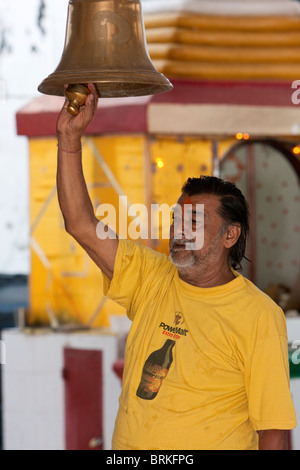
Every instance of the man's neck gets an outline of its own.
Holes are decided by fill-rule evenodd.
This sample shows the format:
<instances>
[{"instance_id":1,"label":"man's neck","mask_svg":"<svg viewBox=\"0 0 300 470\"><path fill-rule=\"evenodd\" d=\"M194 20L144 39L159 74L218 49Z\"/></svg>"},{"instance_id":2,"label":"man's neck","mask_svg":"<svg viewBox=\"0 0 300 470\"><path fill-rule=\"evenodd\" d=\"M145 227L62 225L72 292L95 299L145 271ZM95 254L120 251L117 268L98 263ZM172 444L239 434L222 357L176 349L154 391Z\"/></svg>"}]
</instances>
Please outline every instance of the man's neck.
<instances>
[{"instance_id":1,"label":"man's neck","mask_svg":"<svg viewBox=\"0 0 300 470\"><path fill-rule=\"evenodd\" d=\"M231 281L235 279L235 277L232 271L229 266L220 271L215 269L213 272L201 272L194 268L178 268L179 278L183 281L194 286L204 288L216 287L222 285L226 284Z\"/></svg>"}]
</instances>

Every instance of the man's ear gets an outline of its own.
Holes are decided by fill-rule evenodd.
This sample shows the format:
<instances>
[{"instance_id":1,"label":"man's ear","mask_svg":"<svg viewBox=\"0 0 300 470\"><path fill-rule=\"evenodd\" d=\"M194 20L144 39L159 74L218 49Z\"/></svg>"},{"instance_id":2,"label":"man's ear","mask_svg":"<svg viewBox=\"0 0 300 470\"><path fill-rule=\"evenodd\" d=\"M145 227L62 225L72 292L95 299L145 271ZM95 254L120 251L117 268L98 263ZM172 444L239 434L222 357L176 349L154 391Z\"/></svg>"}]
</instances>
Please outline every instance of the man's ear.
<instances>
[{"instance_id":1,"label":"man's ear","mask_svg":"<svg viewBox=\"0 0 300 470\"><path fill-rule=\"evenodd\" d=\"M224 245L226 248L230 248L235 245L239 238L241 233L241 227L238 223L237 225L228 225L225 232L224 237Z\"/></svg>"}]
</instances>

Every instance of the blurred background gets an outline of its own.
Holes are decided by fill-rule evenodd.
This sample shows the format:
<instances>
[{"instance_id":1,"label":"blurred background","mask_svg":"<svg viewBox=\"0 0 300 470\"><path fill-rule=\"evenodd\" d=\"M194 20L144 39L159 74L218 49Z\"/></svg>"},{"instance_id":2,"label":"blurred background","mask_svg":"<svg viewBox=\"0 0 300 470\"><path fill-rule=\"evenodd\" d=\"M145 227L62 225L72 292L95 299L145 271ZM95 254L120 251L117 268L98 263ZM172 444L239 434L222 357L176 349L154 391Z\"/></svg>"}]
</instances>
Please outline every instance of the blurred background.
<instances>
[{"instance_id":1,"label":"blurred background","mask_svg":"<svg viewBox=\"0 0 300 470\"><path fill-rule=\"evenodd\" d=\"M300 3L296 0L229 1L223 0L142 0L148 48L153 63L174 85L173 92L149 97L102 100L94 123L88 130L84 143L84 163L90 195L96 209L101 202L113 202L118 208L118 197L126 194L131 204L175 203L186 177L213 174L231 180L243 190L250 203L252 229L247 253L252 262L244 265L244 273L283 308L287 319L291 359L295 350L291 345L300 338L300 277L299 273L300 251L300 108L291 99L298 90L291 85L300 78ZM56 155L55 123L63 98L41 95L36 88L58 65L64 46L68 6L68 0L0 0L0 319L1 337L6 349L6 364L1 364L1 447L5 449L47 449L84 448L109 449L121 384L124 344L129 326L124 311L103 296L101 275L79 246L65 233L57 202L55 185ZM292 390L300 419L299 392L299 367L291 360ZM80 422L88 413L99 418L90 427L82 426L83 436L73 423L75 414ZM161 252L167 252L167 240L141 241ZM290 449L300 449L299 429L290 434ZM89 384L87 397L79 385L84 370ZM74 384L68 381L68 370L76 369ZM95 375L102 378L94 382Z\"/></svg>"}]
</instances>

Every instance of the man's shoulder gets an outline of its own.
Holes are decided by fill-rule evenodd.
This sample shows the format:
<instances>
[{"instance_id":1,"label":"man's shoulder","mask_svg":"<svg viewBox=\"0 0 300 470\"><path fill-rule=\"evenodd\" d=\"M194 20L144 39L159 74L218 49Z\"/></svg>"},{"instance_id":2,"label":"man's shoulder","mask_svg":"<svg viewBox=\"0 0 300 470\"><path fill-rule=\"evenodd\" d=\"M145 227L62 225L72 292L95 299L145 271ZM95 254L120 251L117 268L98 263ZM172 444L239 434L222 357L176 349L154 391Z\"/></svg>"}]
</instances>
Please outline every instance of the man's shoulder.
<instances>
[{"instance_id":1,"label":"man's shoulder","mask_svg":"<svg viewBox=\"0 0 300 470\"><path fill-rule=\"evenodd\" d=\"M249 319L256 325L257 331L257 337L259 341L274 337L282 336L286 338L286 325L284 312L278 304L269 296L252 282L245 278L244 277L245 282L244 301L247 307L244 311L249 315Z\"/></svg>"},{"instance_id":2,"label":"man's shoulder","mask_svg":"<svg viewBox=\"0 0 300 470\"><path fill-rule=\"evenodd\" d=\"M252 302L265 311L271 312L272 314L276 314L282 315L282 310L278 304L265 292L248 279L244 277L245 284L245 288L250 299L252 299Z\"/></svg>"},{"instance_id":3,"label":"man's shoulder","mask_svg":"<svg viewBox=\"0 0 300 470\"><path fill-rule=\"evenodd\" d=\"M149 263L153 265L169 266L169 267L173 266L168 255L164 253L159 252L152 248L137 241L120 239L119 242L119 252L121 256L134 258L139 258L145 263Z\"/></svg>"}]
</instances>

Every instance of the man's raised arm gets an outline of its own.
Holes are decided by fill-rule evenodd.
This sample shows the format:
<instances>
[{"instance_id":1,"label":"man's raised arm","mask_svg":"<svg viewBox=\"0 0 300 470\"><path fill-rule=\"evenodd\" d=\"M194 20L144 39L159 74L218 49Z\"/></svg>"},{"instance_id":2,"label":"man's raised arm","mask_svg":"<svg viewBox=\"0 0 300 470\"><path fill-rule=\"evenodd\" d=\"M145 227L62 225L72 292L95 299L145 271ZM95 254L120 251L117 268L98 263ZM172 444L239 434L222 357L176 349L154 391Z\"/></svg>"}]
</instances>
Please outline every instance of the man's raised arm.
<instances>
[{"instance_id":1,"label":"man's raised arm","mask_svg":"<svg viewBox=\"0 0 300 470\"><path fill-rule=\"evenodd\" d=\"M66 231L75 238L104 273L111 279L113 275L114 263L118 245L118 239L107 238L104 240L99 239L96 232L96 229L99 222L94 213L93 207L89 196L84 178L82 166L81 139L84 132L87 127L93 119L96 111L98 98L96 90L93 85L88 85L91 93L88 97L85 106L77 116L70 115L65 104L60 113L57 123L58 151L57 180L58 199L65 223Z\"/></svg>"}]
</instances>

